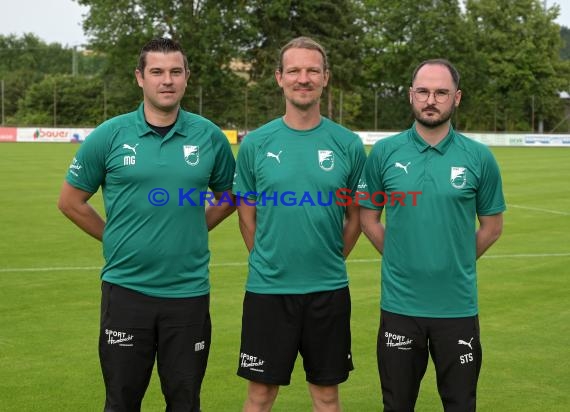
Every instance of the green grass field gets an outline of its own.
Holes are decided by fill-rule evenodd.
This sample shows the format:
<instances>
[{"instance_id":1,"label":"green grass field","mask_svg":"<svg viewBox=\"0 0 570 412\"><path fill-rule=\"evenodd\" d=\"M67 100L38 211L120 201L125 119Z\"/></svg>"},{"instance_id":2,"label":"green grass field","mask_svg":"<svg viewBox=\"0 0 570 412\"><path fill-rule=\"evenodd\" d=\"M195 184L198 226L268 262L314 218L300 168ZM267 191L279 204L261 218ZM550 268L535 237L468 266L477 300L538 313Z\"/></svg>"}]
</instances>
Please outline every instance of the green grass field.
<instances>
[{"instance_id":1,"label":"green grass field","mask_svg":"<svg viewBox=\"0 0 570 412\"><path fill-rule=\"evenodd\" d=\"M61 215L56 206L59 190L69 163L78 146L67 144L2 143L0 151L0 411L101 411L103 406L104 390L98 361L97 346L100 289L99 268L102 263L100 244L83 233ZM478 410L491 412L550 411L569 411L570 404L570 150L562 148L493 148L503 173L504 187L508 205L503 236L479 262L480 316L484 357L478 392ZM237 225L237 216L233 215L211 234L212 263L211 267L213 338L209 364L202 392L202 410L206 412L240 411L247 383L235 375L238 360L241 308L246 271L246 254ZM340 387L344 412L382 410L375 354L375 345L379 311L379 258L363 236L348 262L353 305L352 328L355 369L348 381ZM301 366L298 362L290 386L282 388L274 408L275 412L312 410ZM433 368L430 364L422 385L417 411L442 411L436 389ZM158 380L154 375L143 405L143 411L164 411ZM97 194L93 203L101 210L101 199Z\"/></svg>"}]
</instances>

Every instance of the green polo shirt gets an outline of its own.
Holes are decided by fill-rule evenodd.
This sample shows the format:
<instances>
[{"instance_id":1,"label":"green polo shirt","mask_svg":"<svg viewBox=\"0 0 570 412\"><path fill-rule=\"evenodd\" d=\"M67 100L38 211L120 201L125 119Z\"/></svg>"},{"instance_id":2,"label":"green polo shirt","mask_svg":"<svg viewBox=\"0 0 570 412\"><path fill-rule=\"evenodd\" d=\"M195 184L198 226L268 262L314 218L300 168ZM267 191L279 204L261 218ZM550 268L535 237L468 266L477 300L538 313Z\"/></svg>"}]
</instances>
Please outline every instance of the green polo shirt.
<instances>
[{"instance_id":1,"label":"green polo shirt","mask_svg":"<svg viewBox=\"0 0 570 412\"><path fill-rule=\"evenodd\" d=\"M356 190L366 156L362 142L356 134L324 117L317 127L309 130L295 130L290 128L279 118L248 134L241 144L238 155L233 192L238 196L248 198L256 203L256 228L253 248L249 257L249 272L245 289L251 292L267 294L300 294L338 289L349 285L343 255L343 223L347 207L337 203L336 190L343 188Z\"/></svg>"},{"instance_id":2,"label":"green polo shirt","mask_svg":"<svg viewBox=\"0 0 570 412\"><path fill-rule=\"evenodd\" d=\"M219 128L203 117L180 110L175 124L164 139L146 124L142 103L137 111L113 118L97 127L81 145L68 171L66 179L72 186L93 194L101 187L105 206L106 222L103 238L103 251L105 262L102 272L103 280L152 296L172 298L199 296L209 293L208 265L209 261L208 236L204 210L204 194L210 187L214 192L231 189L235 163L228 140Z\"/></svg>"},{"instance_id":3,"label":"green polo shirt","mask_svg":"<svg viewBox=\"0 0 570 412\"><path fill-rule=\"evenodd\" d=\"M381 274L381 306L384 310L404 315L437 318L475 316L478 312L476 265L476 216L496 215L505 210L500 172L493 155L487 147L456 132L451 127L447 136L436 146L430 146L417 133L414 126L409 130L378 142L374 145L364 169L361 190L384 193L361 203L363 207L379 210L385 209L386 229Z\"/></svg>"}]
</instances>

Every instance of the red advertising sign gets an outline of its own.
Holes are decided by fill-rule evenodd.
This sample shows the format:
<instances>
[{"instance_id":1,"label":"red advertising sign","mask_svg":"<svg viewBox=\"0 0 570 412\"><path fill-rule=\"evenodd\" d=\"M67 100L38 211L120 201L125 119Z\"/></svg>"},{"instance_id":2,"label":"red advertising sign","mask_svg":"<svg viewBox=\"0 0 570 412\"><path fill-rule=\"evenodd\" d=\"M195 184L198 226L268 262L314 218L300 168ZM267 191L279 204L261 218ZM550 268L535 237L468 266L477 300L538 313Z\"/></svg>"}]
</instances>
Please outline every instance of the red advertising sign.
<instances>
[{"instance_id":1,"label":"red advertising sign","mask_svg":"<svg viewBox=\"0 0 570 412\"><path fill-rule=\"evenodd\" d=\"M0 127L0 142L15 142L17 139L17 128L13 127Z\"/></svg>"}]
</instances>

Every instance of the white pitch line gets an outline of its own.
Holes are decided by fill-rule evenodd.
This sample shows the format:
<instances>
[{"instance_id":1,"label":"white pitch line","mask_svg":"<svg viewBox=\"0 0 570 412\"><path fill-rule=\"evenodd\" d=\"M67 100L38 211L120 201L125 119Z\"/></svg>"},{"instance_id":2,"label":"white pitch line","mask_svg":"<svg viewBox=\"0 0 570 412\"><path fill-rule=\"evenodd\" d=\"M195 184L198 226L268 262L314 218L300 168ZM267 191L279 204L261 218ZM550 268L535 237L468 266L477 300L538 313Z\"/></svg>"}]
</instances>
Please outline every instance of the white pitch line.
<instances>
[{"instance_id":1,"label":"white pitch line","mask_svg":"<svg viewBox=\"0 0 570 412\"><path fill-rule=\"evenodd\" d=\"M484 259L488 258L489 259L499 259L506 258L504 259L515 258L538 258L561 257L570 257L570 252L568 253L557 253L535 254L521 254L499 255L484 255L480 258Z\"/></svg>"},{"instance_id":2,"label":"white pitch line","mask_svg":"<svg viewBox=\"0 0 570 412\"><path fill-rule=\"evenodd\" d=\"M25 268L0 268L0 273L13 272L41 272L62 271L75 271L73 270L82 271L102 269L100 266L84 266L82 267L47 267Z\"/></svg>"},{"instance_id":3,"label":"white pitch line","mask_svg":"<svg viewBox=\"0 0 570 412\"><path fill-rule=\"evenodd\" d=\"M566 216L570 216L570 213L568 212L559 211L541 208L530 207L519 205L507 204L507 208L510 207L540 212L554 214Z\"/></svg>"},{"instance_id":4,"label":"white pitch line","mask_svg":"<svg viewBox=\"0 0 570 412\"><path fill-rule=\"evenodd\" d=\"M0 273L23 272L41 272L64 271L79 271L100 270L101 266L79 266L77 267L47 267L25 268L0 268ZM566 253L545 253L523 254L486 255L483 256L482 259L501 259L524 258L540 258L563 257L570 257L570 252ZM210 267L236 267L247 266L247 261L242 262L234 262L214 263L210 264ZM369 263L380 262L380 259L353 259L346 262L349 263Z\"/></svg>"}]
</instances>

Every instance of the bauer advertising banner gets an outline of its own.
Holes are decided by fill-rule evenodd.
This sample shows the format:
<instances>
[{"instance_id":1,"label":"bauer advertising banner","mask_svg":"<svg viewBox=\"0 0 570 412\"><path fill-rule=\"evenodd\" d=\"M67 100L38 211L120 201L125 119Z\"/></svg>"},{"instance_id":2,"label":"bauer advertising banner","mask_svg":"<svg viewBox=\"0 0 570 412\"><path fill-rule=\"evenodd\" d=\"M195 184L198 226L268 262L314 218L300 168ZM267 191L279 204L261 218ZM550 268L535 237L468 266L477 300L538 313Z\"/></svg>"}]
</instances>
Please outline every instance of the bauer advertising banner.
<instances>
[{"instance_id":1,"label":"bauer advertising banner","mask_svg":"<svg viewBox=\"0 0 570 412\"><path fill-rule=\"evenodd\" d=\"M42 127L30 128L0 127L0 142L48 142L71 143L82 143L94 129L92 128L46 128ZM237 130L223 130L230 144L237 144Z\"/></svg>"},{"instance_id":2,"label":"bauer advertising banner","mask_svg":"<svg viewBox=\"0 0 570 412\"><path fill-rule=\"evenodd\" d=\"M17 142L69 142L78 143L83 141L93 129L79 128L17 128Z\"/></svg>"}]
</instances>

